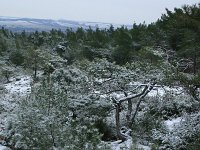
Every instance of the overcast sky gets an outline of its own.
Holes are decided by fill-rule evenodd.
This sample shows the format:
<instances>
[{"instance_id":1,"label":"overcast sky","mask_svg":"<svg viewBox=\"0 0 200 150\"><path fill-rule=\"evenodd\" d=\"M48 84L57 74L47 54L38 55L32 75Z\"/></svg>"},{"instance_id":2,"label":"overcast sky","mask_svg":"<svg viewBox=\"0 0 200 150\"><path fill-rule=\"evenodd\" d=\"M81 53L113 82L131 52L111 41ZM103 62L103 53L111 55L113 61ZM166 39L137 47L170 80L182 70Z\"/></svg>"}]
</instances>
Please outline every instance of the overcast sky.
<instances>
[{"instance_id":1,"label":"overcast sky","mask_svg":"<svg viewBox=\"0 0 200 150\"><path fill-rule=\"evenodd\" d=\"M161 14L165 13L165 7L171 10L175 7L180 7L184 4L192 4L199 3L200 0L0 0L0 16L21 17L35 18L52 19L63 19L79 21L84 21L105 22L110 23L129 24L133 24L133 22L140 23L144 22L148 23L156 21L161 15Z\"/></svg>"}]
</instances>

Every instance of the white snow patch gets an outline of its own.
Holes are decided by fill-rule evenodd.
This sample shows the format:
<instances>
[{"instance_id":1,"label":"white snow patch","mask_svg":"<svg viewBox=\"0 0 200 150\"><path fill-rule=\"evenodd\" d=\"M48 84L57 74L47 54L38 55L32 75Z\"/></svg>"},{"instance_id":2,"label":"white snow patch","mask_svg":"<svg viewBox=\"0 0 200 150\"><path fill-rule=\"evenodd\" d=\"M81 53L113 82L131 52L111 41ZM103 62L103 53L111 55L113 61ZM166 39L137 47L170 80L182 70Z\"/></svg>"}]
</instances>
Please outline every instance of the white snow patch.
<instances>
[{"instance_id":1,"label":"white snow patch","mask_svg":"<svg viewBox=\"0 0 200 150\"><path fill-rule=\"evenodd\" d=\"M100 94L100 91L94 91L95 94Z\"/></svg>"},{"instance_id":2,"label":"white snow patch","mask_svg":"<svg viewBox=\"0 0 200 150\"><path fill-rule=\"evenodd\" d=\"M18 81L14 81L5 85L5 87L8 91L10 94L18 94L22 95L22 96L27 94L31 92L31 86L32 78L29 76L20 76L22 77L17 77L21 79Z\"/></svg>"},{"instance_id":3,"label":"white snow patch","mask_svg":"<svg viewBox=\"0 0 200 150\"><path fill-rule=\"evenodd\" d=\"M8 150L10 148L0 145L0 150Z\"/></svg>"},{"instance_id":4,"label":"white snow patch","mask_svg":"<svg viewBox=\"0 0 200 150\"><path fill-rule=\"evenodd\" d=\"M95 82L102 83L110 80L111 78L104 79L100 79L96 78L95 81Z\"/></svg>"},{"instance_id":5,"label":"white snow patch","mask_svg":"<svg viewBox=\"0 0 200 150\"><path fill-rule=\"evenodd\" d=\"M131 82L130 81L129 86L139 86L143 84L140 82L134 81L136 82Z\"/></svg>"},{"instance_id":6,"label":"white snow patch","mask_svg":"<svg viewBox=\"0 0 200 150\"><path fill-rule=\"evenodd\" d=\"M113 142L111 142L111 150L123 150L121 149L125 150L129 150L131 148L132 144L132 139L131 138L123 142L120 140Z\"/></svg>"},{"instance_id":7,"label":"white snow patch","mask_svg":"<svg viewBox=\"0 0 200 150\"><path fill-rule=\"evenodd\" d=\"M167 86L155 85L155 86L148 94L148 96L152 97L159 96L163 96L167 93L173 94L176 95L184 94L183 90L184 91L182 87L178 86L171 87ZM129 86L135 86L135 87L144 85L147 85L140 82L131 82L130 81Z\"/></svg>"},{"instance_id":8,"label":"white snow patch","mask_svg":"<svg viewBox=\"0 0 200 150\"><path fill-rule=\"evenodd\" d=\"M152 97L159 96L164 96L164 94L169 93L177 95L179 95L183 93L184 95L183 90L183 88L181 87L171 87L166 86L162 87L156 87L152 89L154 90L151 90L148 94L148 96Z\"/></svg>"},{"instance_id":9,"label":"white snow patch","mask_svg":"<svg viewBox=\"0 0 200 150\"><path fill-rule=\"evenodd\" d=\"M177 117L179 118L175 118L171 120L166 120L164 123L168 130L170 131L174 130L174 128L178 126L179 124L180 126L181 121L183 121L185 120L181 117Z\"/></svg>"},{"instance_id":10,"label":"white snow patch","mask_svg":"<svg viewBox=\"0 0 200 150\"><path fill-rule=\"evenodd\" d=\"M153 50L154 55L156 55L162 57L166 54L160 49L158 50Z\"/></svg>"},{"instance_id":11,"label":"white snow patch","mask_svg":"<svg viewBox=\"0 0 200 150\"><path fill-rule=\"evenodd\" d=\"M138 144L137 148L143 150L150 150L152 149L148 146L146 146L139 144Z\"/></svg>"},{"instance_id":12,"label":"white snow patch","mask_svg":"<svg viewBox=\"0 0 200 150\"><path fill-rule=\"evenodd\" d=\"M116 99L119 99L125 96L124 95L124 94L119 93L121 94L115 93L113 93L110 95Z\"/></svg>"},{"instance_id":13,"label":"white snow patch","mask_svg":"<svg viewBox=\"0 0 200 150\"><path fill-rule=\"evenodd\" d=\"M10 112L13 112L18 106L17 101L21 99L19 98L25 96L30 93L31 93L31 86L32 78L29 76L19 76L16 78L11 78L10 81L12 82L5 84L4 83L5 88L7 91L1 95L0 96L0 105L4 111L0 113L0 132L4 131L5 125L9 117L10 116L15 115Z\"/></svg>"}]
</instances>

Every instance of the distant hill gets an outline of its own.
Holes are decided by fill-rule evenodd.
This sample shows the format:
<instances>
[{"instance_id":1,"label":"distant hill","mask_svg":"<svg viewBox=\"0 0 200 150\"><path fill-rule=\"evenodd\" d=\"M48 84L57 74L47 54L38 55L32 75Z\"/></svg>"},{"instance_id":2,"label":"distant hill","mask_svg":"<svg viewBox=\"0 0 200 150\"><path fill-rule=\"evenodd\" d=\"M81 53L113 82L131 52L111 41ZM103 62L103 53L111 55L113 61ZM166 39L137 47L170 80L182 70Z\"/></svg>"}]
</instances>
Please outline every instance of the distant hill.
<instances>
[{"instance_id":1,"label":"distant hill","mask_svg":"<svg viewBox=\"0 0 200 150\"><path fill-rule=\"evenodd\" d=\"M112 23L108 23L90 22L79 21L61 20L43 19L22 18L8 17L0 17L0 26L11 30L16 32L25 30L30 32L38 30L39 31L48 31L52 29L57 29L66 30L66 28L71 28L75 30L76 29L79 27L86 29L90 27L93 29L94 29L97 27L101 28L99 29L109 28L111 24ZM113 24L113 25L115 28L120 27L123 25L117 24ZM130 25L124 25L127 26L129 28L133 27Z\"/></svg>"}]
</instances>

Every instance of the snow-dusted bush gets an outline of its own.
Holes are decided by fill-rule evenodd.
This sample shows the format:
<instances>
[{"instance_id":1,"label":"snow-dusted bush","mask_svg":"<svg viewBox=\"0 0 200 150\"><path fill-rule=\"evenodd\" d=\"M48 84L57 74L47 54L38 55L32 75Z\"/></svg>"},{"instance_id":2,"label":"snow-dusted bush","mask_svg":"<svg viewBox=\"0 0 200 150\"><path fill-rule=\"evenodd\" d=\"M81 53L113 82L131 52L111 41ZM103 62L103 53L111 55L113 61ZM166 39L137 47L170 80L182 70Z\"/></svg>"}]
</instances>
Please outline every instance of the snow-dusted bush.
<instances>
[{"instance_id":1,"label":"snow-dusted bush","mask_svg":"<svg viewBox=\"0 0 200 150\"><path fill-rule=\"evenodd\" d=\"M190 113L197 111L199 107L199 102L195 100L190 96L186 94L183 94L177 95L174 93L167 92L161 97L155 97L151 98L148 102L148 108L150 112L150 114L155 115L164 119L167 119L171 117L180 116L185 113L185 112Z\"/></svg>"},{"instance_id":2,"label":"snow-dusted bush","mask_svg":"<svg viewBox=\"0 0 200 150\"><path fill-rule=\"evenodd\" d=\"M170 91L162 96L150 97L142 104L144 105L141 109L135 123L134 127L136 131L139 131L139 135L143 135L143 139L146 135L149 142L153 142L153 145L161 149L165 150L190 149L198 147L199 141L199 132L200 134L199 125L199 115L198 110L199 106L199 102L195 100L190 96L188 94L184 93L178 95Z\"/></svg>"},{"instance_id":3,"label":"snow-dusted bush","mask_svg":"<svg viewBox=\"0 0 200 150\"><path fill-rule=\"evenodd\" d=\"M148 109L143 110L139 111L138 116L137 116L133 126L133 130L140 133L139 135L148 136L146 135L150 136L151 132L152 129L156 129L161 127L161 119L156 117L156 116L151 114ZM144 106L147 107L149 106Z\"/></svg>"},{"instance_id":4,"label":"snow-dusted bush","mask_svg":"<svg viewBox=\"0 0 200 150\"><path fill-rule=\"evenodd\" d=\"M50 149L54 148L67 149L83 149L87 147L93 149L100 139L100 135L98 131L94 125L96 118L93 116L88 114L93 109L86 110L86 103L81 103L85 101L84 100L74 106L71 105L76 103L72 101L64 91L62 91L60 87L55 84L52 84L44 82L40 87L34 89L34 91L31 96L25 99L20 101L19 108L17 112L16 111L17 116L14 120L10 120L6 129L4 132L4 136L6 137L6 144L12 146L16 148L25 149ZM82 109L79 109L78 105L82 104ZM74 110L79 113L80 114L75 113Z\"/></svg>"},{"instance_id":5,"label":"snow-dusted bush","mask_svg":"<svg viewBox=\"0 0 200 150\"><path fill-rule=\"evenodd\" d=\"M157 83L158 82L162 81L165 77L165 74L164 73L167 67L167 65L166 64L161 62L157 64L152 64L144 60L139 59L139 60L136 61L129 64L128 62L126 65L125 65L127 69L128 69L136 73L137 74L137 78L134 79L138 81L143 81L147 79L157 78L158 79Z\"/></svg>"},{"instance_id":6,"label":"snow-dusted bush","mask_svg":"<svg viewBox=\"0 0 200 150\"><path fill-rule=\"evenodd\" d=\"M10 78L11 76L11 74L12 76L14 71L12 67L3 67L1 72L1 76L7 80L7 82L10 82Z\"/></svg>"},{"instance_id":7,"label":"snow-dusted bush","mask_svg":"<svg viewBox=\"0 0 200 150\"><path fill-rule=\"evenodd\" d=\"M200 118L200 113L194 113L196 114L189 115L185 115L179 123L170 130L172 131L170 131L164 127L163 126L163 130L153 130L153 139L160 145L159 149L168 150L184 150L193 149L195 150L199 148L199 143L200 139L199 134L200 136L200 126L199 122Z\"/></svg>"},{"instance_id":8,"label":"snow-dusted bush","mask_svg":"<svg viewBox=\"0 0 200 150\"><path fill-rule=\"evenodd\" d=\"M190 143L187 144L186 149L192 150L196 150L199 149L200 145L200 138L199 134L195 136Z\"/></svg>"},{"instance_id":9,"label":"snow-dusted bush","mask_svg":"<svg viewBox=\"0 0 200 150\"><path fill-rule=\"evenodd\" d=\"M69 43L70 42L64 41L66 42L61 42L52 50L55 52L60 56L63 58L68 60L68 63L72 63L73 59L74 60L76 54L76 50L75 52L74 50L70 48Z\"/></svg>"},{"instance_id":10,"label":"snow-dusted bush","mask_svg":"<svg viewBox=\"0 0 200 150\"><path fill-rule=\"evenodd\" d=\"M9 59L13 64L18 65L22 65L24 63L24 59L25 59L22 52L18 50L13 50L15 51L12 51L9 57Z\"/></svg>"}]
</instances>

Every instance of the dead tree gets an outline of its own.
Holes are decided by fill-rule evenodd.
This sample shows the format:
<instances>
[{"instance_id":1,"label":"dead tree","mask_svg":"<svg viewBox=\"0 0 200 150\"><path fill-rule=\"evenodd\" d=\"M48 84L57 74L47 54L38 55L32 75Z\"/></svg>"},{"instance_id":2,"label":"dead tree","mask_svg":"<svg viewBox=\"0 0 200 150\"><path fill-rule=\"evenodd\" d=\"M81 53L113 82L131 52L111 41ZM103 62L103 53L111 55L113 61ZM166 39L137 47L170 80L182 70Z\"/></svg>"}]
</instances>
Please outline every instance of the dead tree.
<instances>
[{"instance_id":1,"label":"dead tree","mask_svg":"<svg viewBox=\"0 0 200 150\"><path fill-rule=\"evenodd\" d=\"M121 131L120 118L120 111L122 103L127 101L128 103L128 109L126 117L127 119L127 125L129 129L130 129L133 124L138 111L139 107L141 103L144 99L147 94L151 91L156 83L154 80L153 82L152 82L148 84L139 85L139 87L144 86L143 90L139 93L135 94L130 94L129 96L126 92L125 97L124 97L117 100L113 100L115 104L116 108L115 116L116 124L116 129L118 138L124 141L126 140L128 135L124 133ZM139 99L137 103L135 111L132 116L132 100L136 98L140 98ZM131 131L127 129L127 132Z\"/></svg>"}]
</instances>

